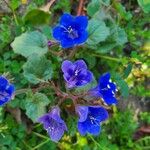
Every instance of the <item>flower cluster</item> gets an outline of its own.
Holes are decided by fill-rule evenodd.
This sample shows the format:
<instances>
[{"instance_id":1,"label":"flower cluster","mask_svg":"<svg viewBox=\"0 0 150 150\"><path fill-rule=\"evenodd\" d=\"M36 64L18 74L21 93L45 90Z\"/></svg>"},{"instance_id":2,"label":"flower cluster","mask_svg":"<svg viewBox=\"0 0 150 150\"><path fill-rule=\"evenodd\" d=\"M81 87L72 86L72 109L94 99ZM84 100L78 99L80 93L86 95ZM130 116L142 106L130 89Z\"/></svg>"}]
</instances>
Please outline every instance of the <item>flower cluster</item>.
<instances>
[{"instance_id":1,"label":"flower cluster","mask_svg":"<svg viewBox=\"0 0 150 150\"><path fill-rule=\"evenodd\" d=\"M77 126L79 133L84 136L89 133L93 135L99 135L101 128L101 123L107 119L108 119L108 113L103 105L112 105L117 104L117 99L115 98L115 94L117 90L116 85L111 80L110 73L107 73L101 76L97 84L94 88L89 89L82 95L78 95L74 93L72 93L75 89L79 87L83 87L89 84L94 80L94 76L92 72L88 68L84 60L81 59L74 62L68 60L64 60L62 63L61 68L65 82L66 86L66 93L61 91L59 88L58 92L53 82L50 82L56 91L57 97L62 96L62 101L52 108L50 112L45 114L38 119L38 122L42 123L44 128L47 132L52 140L56 142L60 140L64 133L64 132L68 130L65 121L61 118L59 105L67 98L74 100L72 104L74 108L75 113L78 117L78 121ZM74 17L69 14L64 14L60 20L60 24L53 29L53 36L56 40L60 42L61 46L64 48L70 48L74 46L79 45L85 42L88 38L88 34L86 30L88 23L87 16L80 16ZM3 105L9 101L13 98L15 89L14 90L14 85L10 84L8 80L4 77L0 75L0 105ZM91 103L92 101L96 101L100 99L102 100L102 105L95 105L95 103ZM85 98L84 94L92 99L89 104L87 99ZM54 42L49 41L48 46L50 47ZM87 103L83 103L82 100L85 102Z\"/></svg>"},{"instance_id":2,"label":"flower cluster","mask_svg":"<svg viewBox=\"0 0 150 150\"><path fill-rule=\"evenodd\" d=\"M99 105L85 105L81 104L76 101L75 108L76 113L78 116L78 125L77 123L78 130L81 135L85 135L89 133L93 135L99 135L99 134L101 130L100 124L108 118L108 114L107 110L103 107ZM88 70L86 63L82 60L78 60L74 62L74 63L68 60L64 60L66 61L63 61L61 69L62 69L64 79L66 83L66 88L68 89L72 89L85 86L86 85L90 83L94 78L92 72ZM118 103L115 97L115 92L117 91L116 86L111 80L110 78L110 74L106 73L99 78L99 81L96 87L91 89L87 91L87 95L91 97L95 100L101 98L104 102L105 104L110 105ZM67 129L65 122L61 119L60 114L60 110L58 106L52 109L50 113L46 114L43 115L39 120L47 131L52 140L56 142L61 139L64 133Z\"/></svg>"},{"instance_id":3,"label":"flower cluster","mask_svg":"<svg viewBox=\"0 0 150 150\"><path fill-rule=\"evenodd\" d=\"M13 84L8 83L10 82L5 78L6 77L0 76L0 106L4 105L5 104L11 100L13 98L15 89Z\"/></svg>"},{"instance_id":4,"label":"flower cluster","mask_svg":"<svg viewBox=\"0 0 150 150\"><path fill-rule=\"evenodd\" d=\"M68 92L64 95L63 99L70 95L71 97L67 97L73 100L74 109L76 114L78 117L78 121L77 126L78 130L81 135L85 135L89 133L93 135L99 135L101 128L101 122L105 121L108 117L108 113L104 106L96 105L87 104L81 103L81 99L87 100L83 95L78 97L76 94L71 95L71 90L72 91L79 87L83 87L91 83L94 79L93 73L89 70L84 60L81 59L74 62L68 60L64 60L62 63L61 68L65 82L66 86ZM74 17L69 14L64 14L61 18L59 24L53 30L53 36L60 44L62 48L70 48L84 43L88 39L88 34L86 30L88 23L87 16L80 16ZM101 99L104 105L113 105L118 103L115 97L115 94L117 90L115 83L112 82L110 78L110 74L106 73L99 78L98 84L94 88L88 89L86 93L86 97L90 97L94 101ZM60 115L60 108L56 105L51 111L51 112L40 117L38 121L43 124L44 128L48 133L51 139L56 142L60 140L63 135L66 130L67 132L67 127L65 123L62 119ZM47 43L50 47L51 42ZM58 95L60 97L60 90Z\"/></svg>"}]
</instances>

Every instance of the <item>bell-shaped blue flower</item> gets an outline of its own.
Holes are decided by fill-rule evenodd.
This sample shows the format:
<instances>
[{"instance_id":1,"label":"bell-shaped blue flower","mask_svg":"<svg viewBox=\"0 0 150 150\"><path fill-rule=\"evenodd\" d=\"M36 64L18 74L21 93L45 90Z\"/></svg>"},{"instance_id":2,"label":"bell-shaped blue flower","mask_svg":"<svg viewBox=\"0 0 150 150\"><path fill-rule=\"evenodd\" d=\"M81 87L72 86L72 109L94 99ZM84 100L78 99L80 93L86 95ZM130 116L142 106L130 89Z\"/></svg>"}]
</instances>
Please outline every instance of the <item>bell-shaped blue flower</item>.
<instances>
[{"instance_id":1,"label":"bell-shaped blue flower","mask_svg":"<svg viewBox=\"0 0 150 150\"><path fill-rule=\"evenodd\" d=\"M79 16L75 17L69 14L64 14L61 16L60 23L60 24L53 29L53 36L56 40L60 41L62 47L65 48L70 48L83 43L87 40L88 36L88 34L86 30L88 24L88 20L86 16Z\"/></svg>"},{"instance_id":2,"label":"bell-shaped blue flower","mask_svg":"<svg viewBox=\"0 0 150 150\"><path fill-rule=\"evenodd\" d=\"M76 111L79 116L78 125L78 130L81 135L87 135L85 134L89 133L93 135L99 135L101 130L100 124L101 122L106 120L108 117L108 113L105 108L104 108L100 106L76 106Z\"/></svg>"},{"instance_id":3,"label":"bell-shaped blue flower","mask_svg":"<svg viewBox=\"0 0 150 150\"><path fill-rule=\"evenodd\" d=\"M41 117L38 120L38 122L42 123L45 130L46 130L50 137L52 141L57 142L60 140L63 135L65 130L67 131L67 127L65 123L61 118L60 115L60 111L59 107L54 107L50 113L45 114Z\"/></svg>"},{"instance_id":4,"label":"bell-shaped blue flower","mask_svg":"<svg viewBox=\"0 0 150 150\"><path fill-rule=\"evenodd\" d=\"M86 63L82 60L78 60L73 63L71 61L65 60L64 62L63 60L62 66L61 68L63 72L63 76L67 84L67 87L70 88L78 87L83 86L87 84L92 81L93 77L92 71L91 73L87 68L87 67Z\"/></svg>"},{"instance_id":5,"label":"bell-shaped blue flower","mask_svg":"<svg viewBox=\"0 0 150 150\"><path fill-rule=\"evenodd\" d=\"M14 92L15 90L14 85L9 83L9 82L5 77L1 76L0 77L0 106L4 105L5 104L11 100L14 96Z\"/></svg>"},{"instance_id":6,"label":"bell-shaped blue flower","mask_svg":"<svg viewBox=\"0 0 150 150\"><path fill-rule=\"evenodd\" d=\"M89 91L89 94L94 97L100 98L108 105L117 104L117 99L115 98L115 94L117 90L116 84L111 81L110 77L110 73L106 73L104 74L99 78L99 82L97 87Z\"/></svg>"}]
</instances>

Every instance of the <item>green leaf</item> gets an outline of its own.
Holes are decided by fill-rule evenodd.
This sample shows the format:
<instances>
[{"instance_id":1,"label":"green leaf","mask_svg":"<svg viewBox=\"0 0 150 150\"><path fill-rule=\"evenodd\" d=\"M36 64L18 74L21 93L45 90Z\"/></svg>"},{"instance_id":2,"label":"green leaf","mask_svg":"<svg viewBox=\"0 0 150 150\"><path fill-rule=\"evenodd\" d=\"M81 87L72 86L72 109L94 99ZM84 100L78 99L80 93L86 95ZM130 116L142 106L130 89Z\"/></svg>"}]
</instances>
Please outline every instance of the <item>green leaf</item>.
<instances>
[{"instance_id":1,"label":"green leaf","mask_svg":"<svg viewBox=\"0 0 150 150\"><path fill-rule=\"evenodd\" d=\"M48 24L50 20L50 14L46 12L39 9L34 9L32 10L31 10L25 15L24 20L25 24L38 25Z\"/></svg>"},{"instance_id":2,"label":"green leaf","mask_svg":"<svg viewBox=\"0 0 150 150\"><path fill-rule=\"evenodd\" d=\"M11 8L14 10L15 10L19 7L21 3L20 0L11 0L9 3Z\"/></svg>"},{"instance_id":3,"label":"green leaf","mask_svg":"<svg viewBox=\"0 0 150 150\"><path fill-rule=\"evenodd\" d=\"M148 0L137 0L139 5L145 13L150 13L150 1Z\"/></svg>"},{"instance_id":4,"label":"green leaf","mask_svg":"<svg viewBox=\"0 0 150 150\"><path fill-rule=\"evenodd\" d=\"M128 21L131 20L132 16L132 14L131 13L126 11L125 7L120 3L119 2L115 2L114 4L113 2L114 6L122 18Z\"/></svg>"},{"instance_id":5,"label":"green leaf","mask_svg":"<svg viewBox=\"0 0 150 150\"><path fill-rule=\"evenodd\" d=\"M128 77L131 72L132 68L132 64L128 64L127 68L125 69L123 77L126 78Z\"/></svg>"},{"instance_id":6,"label":"green leaf","mask_svg":"<svg viewBox=\"0 0 150 150\"><path fill-rule=\"evenodd\" d=\"M95 19L91 19L89 22L88 27L89 39L88 37L87 44L90 45L94 45L99 43L100 42L105 41L105 40L108 36L110 34L109 29L110 28L106 27L105 22L104 22L100 20Z\"/></svg>"},{"instance_id":7,"label":"green leaf","mask_svg":"<svg viewBox=\"0 0 150 150\"><path fill-rule=\"evenodd\" d=\"M68 116L66 119L66 121L68 125L67 128L68 126L68 134L71 136L75 136L75 135L77 132L77 127L76 126L77 122L77 118L76 118L73 116Z\"/></svg>"},{"instance_id":8,"label":"green leaf","mask_svg":"<svg viewBox=\"0 0 150 150\"><path fill-rule=\"evenodd\" d=\"M121 92L121 94L123 97L127 97L129 94L129 88L126 82L124 81L119 73L113 73L112 76L114 79L116 83L119 87Z\"/></svg>"},{"instance_id":9,"label":"green leaf","mask_svg":"<svg viewBox=\"0 0 150 150\"><path fill-rule=\"evenodd\" d=\"M87 8L87 12L89 16L93 16L100 8L101 4L100 1L102 0L93 0L88 4Z\"/></svg>"},{"instance_id":10,"label":"green leaf","mask_svg":"<svg viewBox=\"0 0 150 150\"><path fill-rule=\"evenodd\" d=\"M93 45L93 47L97 52L102 53L107 53L111 51L116 45L117 47L117 44L112 41L113 42L104 41L106 42L102 42L98 44L98 45L94 47Z\"/></svg>"},{"instance_id":11,"label":"green leaf","mask_svg":"<svg viewBox=\"0 0 150 150\"><path fill-rule=\"evenodd\" d=\"M124 31L125 30L119 27L117 27L117 29L114 35L114 38L117 44L118 45L122 45L126 43L128 41L127 38L126 32Z\"/></svg>"},{"instance_id":12,"label":"green leaf","mask_svg":"<svg viewBox=\"0 0 150 150\"><path fill-rule=\"evenodd\" d=\"M26 101L25 106L26 111L26 115L34 122L37 122L37 119L41 116L46 113L46 107L50 102L46 95L41 93L35 93L34 95L31 93L29 93L25 101Z\"/></svg>"},{"instance_id":13,"label":"green leaf","mask_svg":"<svg viewBox=\"0 0 150 150\"><path fill-rule=\"evenodd\" d=\"M33 55L29 57L27 62L25 63L23 67L24 73L25 78L30 82L34 84L38 84L37 83L46 81L52 78L52 66L51 61L48 60L44 57L46 56Z\"/></svg>"},{"instance_id":14,"label":"green leaf","mask_svg":"<svg viewBox=\"0 0 150 150\"><path fill-rule=\"evenodd\" d=\"M25 57L29 57L31 55L35 53L36 54L42 55L46 53L48 51L47 40L46 36L45 36L41 33L38 31L34 31L32 32L28 32L24 33L18 37L17 36L11 45L15 53L20 54Z\"/></svg>"}]
</instances>

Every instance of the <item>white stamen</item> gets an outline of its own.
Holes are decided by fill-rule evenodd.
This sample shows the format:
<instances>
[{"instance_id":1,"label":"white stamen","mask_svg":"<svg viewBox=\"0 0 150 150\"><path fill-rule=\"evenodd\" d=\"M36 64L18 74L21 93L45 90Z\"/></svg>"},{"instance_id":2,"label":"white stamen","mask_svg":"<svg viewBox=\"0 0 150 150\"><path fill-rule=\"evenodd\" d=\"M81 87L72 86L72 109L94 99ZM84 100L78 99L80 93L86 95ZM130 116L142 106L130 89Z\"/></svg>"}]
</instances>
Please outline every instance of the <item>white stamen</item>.
<instances>
[{"instance_id":1,"label":"white stamen","mask_svg":"<svg viewBox=\"0 0 150 150\"><path fill-rule=\"evenodd\" d=\"M107 88L110 89L110 85L108 84L107 83Z\"/></svg>"},{"instance_id":2,"label":"white stamen","mask_svg":"<svg viewBox=\"0 0 150 150\"><path fill-rule=\"evenodd\" d=\"M113 90L112 92L113 96L115 94Z\"/></svg>"}]
</instances>

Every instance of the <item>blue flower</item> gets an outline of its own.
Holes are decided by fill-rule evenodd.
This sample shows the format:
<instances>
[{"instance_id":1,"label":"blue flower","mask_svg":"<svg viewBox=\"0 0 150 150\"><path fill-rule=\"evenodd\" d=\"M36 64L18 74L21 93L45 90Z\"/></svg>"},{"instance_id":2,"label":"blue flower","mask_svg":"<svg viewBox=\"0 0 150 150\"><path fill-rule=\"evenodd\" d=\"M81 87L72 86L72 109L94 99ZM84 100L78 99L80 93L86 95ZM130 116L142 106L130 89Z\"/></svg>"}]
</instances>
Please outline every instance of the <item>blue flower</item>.
<instances>
[{"instance_id":1,"label":"blue flower","mask_svg":"<svg viewBox=\"0 0 150 150\"><path fill-rule=\"evenodd\" d=\"M117 90L116 85L116 84L111 81L110 77L110 73L106 73L99 78L99 82L97 87L89 91L90 95L94 96L92 97L97 97L102 99L107 105L117 104L117 99L115 98L115 94Z\"/></svg>"},{"instance_id":2,"label":"blue flower","mask_svg":"<svg viewBox=\"0 0 150 150\"><path fill-rule=\"evenodd\" d=\"M59 107L54 107L50 113L45 114L41 117L38 120L38 122L42 123L44 128L48 133L52 141L57 142L60 140L63 135L65 130L67 131L67 127L65 123L61 118L60 115L60 111Z\"/></svg>"},{"instance_id":3,"label":"blue flower","mask_svg":"<svg viewBox=\"0 0 150 150\"><path fill-rule=\"evenodd\" d=\"M8 80L4 77L2 76L0 76L0 106L1 106L8 102L13 98L15 89L13 84L10 84Z\"/></svg>"},{"instance_id":4,"label":"blue flower","mask_svg":"<svg viewBox=\"0 0 150 150\"><path fill-rule=\"evenodd\" d=\"M63 67L61 67L64 74L63 75L64 78L67 84L67 87L70 88L77 87L85 85L90 82L91 82L93 78L93 74L88 70L87 71L87 66L85 62L82 60L78 60L73 63L71 61L65 60L64 62L63 60L62 66Z\"/></svg>"},{"instance_id":5,"label":"blue flower","mask_svg":"<svg viewBox=\"0 0 150 150\"><path fill-rule=\"evenodd\" d=\"M100 124L101 122L106 120L108 117L108 112L103 107L99 106L77 106L76 108L76 112L77 112L79 116L78 125L78 130L81 135L87 135L85 134L89 133L93 135L99 135L99 134L101 130Z\"/></svg>"},{"instance_id":6,"label":"blue flower","mask_svg":"<svg viewBox=\"0 0 150 150\"><path fill-rule=\"evenodd\" d=\"M86 30L86 28L88 24L88 20L86 16L81 16L73 17L72 15L68 14L63 14L60 20L60 25L56 26L53 30L53 37L57 40L61 42L61 46L64 48L70 48L76 45L82 44L83 43L87 40L88 36L88 34Z\"/></svg>"}]
</instances>

